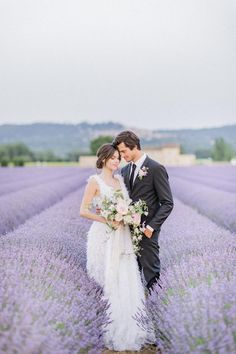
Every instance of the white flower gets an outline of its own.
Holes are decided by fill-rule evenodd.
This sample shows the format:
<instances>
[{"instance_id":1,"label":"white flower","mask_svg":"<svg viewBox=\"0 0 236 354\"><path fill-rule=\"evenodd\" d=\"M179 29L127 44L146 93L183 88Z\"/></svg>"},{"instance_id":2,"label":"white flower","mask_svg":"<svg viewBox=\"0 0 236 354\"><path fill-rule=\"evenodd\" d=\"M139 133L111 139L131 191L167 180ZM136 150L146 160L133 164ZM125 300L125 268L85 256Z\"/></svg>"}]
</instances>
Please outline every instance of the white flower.
<instances>
[{"instance_id":1,"label":"white flower","mask_svg":"<svg viewBox=\"0 0 236 354\"><path fill-rule=\"evenodd\" d=\"M123 218L125 223L129 224L133 224L131 223L133 222L132 215L125 215Z\"/></svg>"},{"instance_id":2,"label":"white flower","mask_svg":"<svg viewBox=\"0 0 236 354\"><path fill-rule=\"evenodd\" d=\"M134 251L139 256L141 249L140 241L142 240L143 234L142 228L140 224L141 220L141 216L147 213L148 209L146 202L140 199L138 201L132 202L130 198L125 198L122 193L118 192L111 197L104 197L101 202L100 214L106 219L107 224L111 230L115 230L114 229L110 221L118 221L123 222L124 225L129 225L131 229L131 238L134 250Z\"/></svg>"},{"instance_id":3,"label":"white flower","mask_svg":"<svg viewBox=\"0 0 236 354\"><path fill-rule=\"evenodd\" d=\"M149 168L145 166L144 166L139 170L138 175L138 177L141 181L143 178L144 177L148 174L148 170Z\"/></svg>"},{"instance_id":4,"label":"white flower","mask_svg":"<svg viewBox=\"0 0 236 354\"><path fill-rule=\"evenodd\" d=\"M103 210L102 209L101 214L104 218L107 218L109 214L109 212L105 210Z\"/></svg>"},{"instance_id":5,"label":"white flower","mask_svg":"<svg viewBox=\"0 0 236 354\"><path fill-rule=\"evenodd\" d=\"M123 215L118 213L115 215L115 221L119 221L117 222L122 221L123 217Z\"/></svg>"}]
</instances>

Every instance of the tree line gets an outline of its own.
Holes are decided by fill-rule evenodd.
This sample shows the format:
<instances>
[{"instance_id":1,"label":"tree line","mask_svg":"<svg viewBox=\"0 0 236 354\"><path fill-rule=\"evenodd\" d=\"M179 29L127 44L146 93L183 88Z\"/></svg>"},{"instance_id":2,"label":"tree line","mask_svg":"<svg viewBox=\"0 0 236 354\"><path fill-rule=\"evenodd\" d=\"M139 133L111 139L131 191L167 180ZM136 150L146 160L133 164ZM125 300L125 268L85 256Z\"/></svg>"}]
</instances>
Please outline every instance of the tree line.
<instances>
[{"instance_id":1,"label":"tree line","mask_svg":"<svg viewBox=\"0 0 236 354\"><path fill-rule=\"evenodd\" d=\"M29 162L53 162L74 161L78 161L80 153L78 151L74 151L67 154L67 156L63 158L55 154L52 150L48 150L37 152L31 150L28 146L23 143L19 142L20 143L4 144L0 145L0 165L5 167L12 163L15 166L23 166Z\"/></svg>"},{"instance_id":2,"label":"tree line","mask_svg":"<svg viewBox=\"0 0 236 354\"><path fill-rule=\"evenodd\" d=\"M229 161L234 157L236 157L236 153L233 149L231 145L226 142L222 137L220 137L215 139L212 149L200 149L196 151L195 152L196 157L199 158L210 158L214 161ZM112 136L101 136L91 141L90 145L90 149L93 154L95 155L97 150L103 143L107 143L112 142L113 138ZM181 153L184 153L184 149L181 145Z\"/></svg>"},{"instance_id":3,"label":"tree line","mask_svg":"<svg viewBox=\"0 0 236 354\"><path fill-rule=\"evenodd\" d=\"M211 149L200 149L195 151L195 153L196 157L200 159L203 158L210 158L214 161L229 161L233 158L236 157L236 153L230 144L229 144L221 137L215 139L213 145Z\"/></svg>"},{"instance_id":4,"label":"tree line","mask_svg":"<svg viewBox=\"0 0 236 354\"><path fill-rule=\"evenodd\" d=\"M90 141L90 151L86 153L78 151L72 151L67 153L66 157L62 157L58 156L51 150L47 150L39 152L32 151L28 146L21 142L5 144L0 144L0 166L7 166L12 163L15 166L24 166L25 163L30 162L62 162L66 161L73 162L78 162L81 154L86 155L95 155L99 147L103 144L112 142L113 137L108 135L109 136L100 136ZM206 158L211 157L213 161L230 161L236 154L235 152L229 144L225 142L223 138L217 138L214 142L214 144L211 150L202 150L196 151L197 158Z\"/></svg>"}]
</instances>

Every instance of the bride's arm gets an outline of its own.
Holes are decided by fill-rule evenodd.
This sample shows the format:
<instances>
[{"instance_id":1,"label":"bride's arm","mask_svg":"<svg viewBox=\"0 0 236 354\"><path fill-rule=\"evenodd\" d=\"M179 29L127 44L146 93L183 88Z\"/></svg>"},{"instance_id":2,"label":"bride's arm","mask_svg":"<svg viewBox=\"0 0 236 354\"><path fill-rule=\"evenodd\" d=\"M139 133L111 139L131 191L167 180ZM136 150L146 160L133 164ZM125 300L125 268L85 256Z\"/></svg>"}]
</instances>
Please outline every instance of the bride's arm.
<instances>
[{"instance_id":1,"label":"bride's arm","mask_svg":"<svg viewBox=\"0 0 236 354\"><path fill-rule=\"evenodd\" d=\"M92 203L92 200L98 190L98 186L96 180L95 182L94 178L90 178L88 182L85 189L80 208L80 216L83 217L96 221L103 222L101 223L106 223L106 219L103 217L90 211L90 207Z\"/></svg>"}]
</instances>

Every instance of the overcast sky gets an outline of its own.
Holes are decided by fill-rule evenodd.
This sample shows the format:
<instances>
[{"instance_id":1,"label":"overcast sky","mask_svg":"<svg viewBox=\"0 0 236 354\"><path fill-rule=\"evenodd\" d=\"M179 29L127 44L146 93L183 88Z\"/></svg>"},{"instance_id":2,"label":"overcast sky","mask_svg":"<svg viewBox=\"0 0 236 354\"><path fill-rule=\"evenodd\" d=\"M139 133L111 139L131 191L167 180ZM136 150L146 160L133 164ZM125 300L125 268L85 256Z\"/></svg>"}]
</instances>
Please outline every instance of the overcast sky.
<instances>
[{"instance_id":1,"label":"overcast sky","mask_svg":"<svg viewBox=\"0 0 236 354\"><path fill-rule=\"evenodd\" d=\"M236 0L73 0L0 0L0 123L61 122L76 123L86 121L94 123L108 121L120 122L127 125L153 129L164 128L208 127L236 123Z\"/></svg>"}]
</instances>

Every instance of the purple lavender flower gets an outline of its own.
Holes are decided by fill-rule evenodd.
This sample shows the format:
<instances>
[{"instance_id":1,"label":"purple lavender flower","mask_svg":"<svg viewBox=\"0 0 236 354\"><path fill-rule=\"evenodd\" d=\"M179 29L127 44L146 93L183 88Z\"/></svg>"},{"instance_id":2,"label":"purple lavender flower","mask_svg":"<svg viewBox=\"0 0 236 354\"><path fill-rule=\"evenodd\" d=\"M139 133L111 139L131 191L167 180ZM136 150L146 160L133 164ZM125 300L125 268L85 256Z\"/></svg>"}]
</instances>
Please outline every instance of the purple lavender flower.
<instances>
[{"instance_id":1,"label":"purple lavender flower","mask_svg":"<svg viewBox=\"0 0 236 354\"><path fill-rule=\"evenodd\" d=\"M225 227L234 232L236 231L236 213L235 209L236 201L236 193L232 193L220 190L215 189L195 182L188 181L178 177L171 177L171 185L174 196L178 198L185 203L191 206L217 223Z\"/></svg>"},{"instance_id":2,"label":"purple lavender flower","mask_svg":"<svg viewBox=\"0 0 236 354\"><path fill-rule=\"evenodd\" d=\"M34 215L40 212L51 205L57 202L69 193L84 185L85 181L88 176L89 170L82 170L75 169L74 175L58 180L49 182L12 193L0 197L0 235L5 234L18 226Z\"/></svg>"},{"instance_id":3,"label":"purple lavender flower","mask_svg":"<svg viewBox=\"0 0 236 354\"><path fill-rule=\"evenodd\" d=\"M236 325L236 289L235 285L236 277L236 259L235 236L212 222L189 207L176 200L175 209L163 227L160 243L162 266L161 281L160 279L161 289L157 284L146 302L146 312L141 312L137 317L141 326L145 328L152 328L156 335L158 347L166 353L234 353L236 349L235 337Z\"/></svg>"},{"instance_id":4,"label":"purple lavender flower","mask_svg":"<svg viewBox=\"0 0 236 354\"><path fill-rule=\"evenodd\" d=\"M95 282L86 275L86 234L90 225L89 221L79 217L79 209L86 177L93 171L75 169L74 175L68 171L68 176L56 172L47 176L34 174L35 184L22 172L24 169L17 170L18 175L25 178L24 183L13 178L9 170L0 169L0 178L9 194L0 197L0 230L3 224L8 233L0 238L0 352L11 353L41 354L101 353L103 346L103 335L109 320L109 304L104 300L102 290ZM235 235L228 230L235 230L235 197L234 188L235 168L197 168L175 169L169 172L174 195L189 206L176 199L174 211L163 225L160 240L161 273L160 286L156 286L146 302L146 311L138 313L136 317L140 326L155 331L157 345L166 353L230 353L235 353L236 313L236 260ZM13 194L9 190L19 190ZM9 228L9 219L13 226ZM223 225L226 229L217 225ZM210 181L215 178L211 185Z\"/></svg>"},{"instance_id":5,"label":"purple lavender flower","mask_svg":"<svg viewBox=\"0 0 236 354\"><path fill-rule=\"evenodd\" d=\"M103 348L103 335L109 322L107 313L109 304L103 298L102 290L93 280L89 279L82 267L85 268L86 256L86 235L89 225L77 215L82 195L82 189L70 194L60 202L32 218L13 232L9 233L0 239L0 266L3 271L0 275L1 288L0 293L0 352L33 353L76 353L80 352L89 353L100 353Z\"/></svg>"},{"instance_id":6,"label":"purple lavender flower","mask_svg":"<svg viewBox=\"0 0 236 354\"><path fill-rule=\"evenodd\" d=\"M47 168L27 168L22 170L16 169L16 172L14 169L14 177L12 180L12 170L9 170L7 175L3 177L0 172L0 196L10 193L31 187L31 186L35 186L52 181L56 181L56 180L75 175L77 169L78 174L81 170L74 168L51 168L53 169Z\"/></svg>"}]
</instances>

